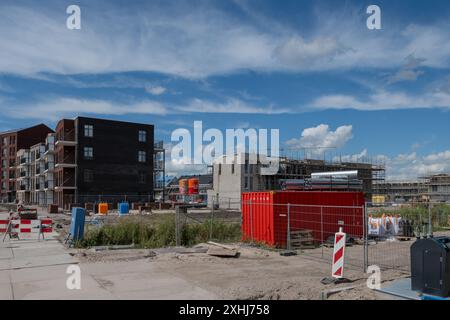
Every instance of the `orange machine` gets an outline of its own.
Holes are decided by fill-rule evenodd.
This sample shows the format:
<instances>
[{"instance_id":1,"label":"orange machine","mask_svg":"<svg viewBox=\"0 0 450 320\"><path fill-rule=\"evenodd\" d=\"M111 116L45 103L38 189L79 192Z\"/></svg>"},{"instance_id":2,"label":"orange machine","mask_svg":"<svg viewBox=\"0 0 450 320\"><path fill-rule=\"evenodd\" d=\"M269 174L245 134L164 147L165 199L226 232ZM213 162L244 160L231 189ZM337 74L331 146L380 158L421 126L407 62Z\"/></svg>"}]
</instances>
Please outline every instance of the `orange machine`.
<instances>
[{"instance_id":1,"label":"orange machine","mask_svg":"<svg viewBox=\"0 0 450 320\"><path fill-rule=\"evenodd\" d=\"M108 204L106 203L100 203L98 206L98 211L100 215L107 215L108 213Z\"/></svg>"},{"instance_id":2,"label":"orange machine","mask_svg":"<svg viewBox=\"0 0 450 320\"><path fill-rule=\"evenodd\" d=\"M197 178L190 178L188 182L188 194L191 195L195 195L199 194L199 179Z\"/></svg>"}]
</instances>

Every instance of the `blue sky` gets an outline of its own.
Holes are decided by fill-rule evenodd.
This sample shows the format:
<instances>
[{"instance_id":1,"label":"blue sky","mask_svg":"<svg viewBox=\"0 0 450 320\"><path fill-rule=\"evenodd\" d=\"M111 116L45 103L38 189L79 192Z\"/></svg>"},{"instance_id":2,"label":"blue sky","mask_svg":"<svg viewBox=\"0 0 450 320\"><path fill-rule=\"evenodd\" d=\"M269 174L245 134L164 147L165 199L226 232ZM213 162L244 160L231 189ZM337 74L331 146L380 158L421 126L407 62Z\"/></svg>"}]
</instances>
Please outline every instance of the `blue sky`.
<instances>
[{"instance_id":1,"label":"blue sky","mask_svg":"<svg viewBox=\"0 0 450 320\"><path fill-rule=\"evenodd\" d=\"M2 0L0 4L0 131L41 122L53 127L59 118L83 115L156 124L156 138L169 142L171 132L179 127L192 128L193 120L203 120L205 128L279 128L282 148L298 150L319 145L333 147L325 157L339 156L356 160L369 157L385 161L391 179L410 179L424 174L450 171L450 4L446 1L297 1L241 0L105 1L32 1ZM82 30L66 29L66 7L72 4L81 6ZM366 7L375 3L381 8L382 30L367 30ZM199 169L168 163L171 174Z\"/></svg>"}]
</instances>

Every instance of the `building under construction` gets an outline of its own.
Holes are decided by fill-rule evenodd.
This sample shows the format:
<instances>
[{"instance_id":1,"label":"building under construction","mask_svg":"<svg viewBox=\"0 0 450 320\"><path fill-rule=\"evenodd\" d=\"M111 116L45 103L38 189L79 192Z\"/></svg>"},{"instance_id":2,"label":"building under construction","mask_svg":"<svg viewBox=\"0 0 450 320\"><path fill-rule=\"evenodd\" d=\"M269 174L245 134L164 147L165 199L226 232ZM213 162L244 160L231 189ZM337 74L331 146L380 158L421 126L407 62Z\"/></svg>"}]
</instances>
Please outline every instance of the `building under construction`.
<instances>
[{"instance_id":1,"label":"building under construction","mask_svg":"<svg viewBox=\"0 0 450 320\"><path fill-rule=\"evenodd\" d=\"M385 180L385 165L382 163L373 163L369 161L361 162L349 162L318 160L304 159L294 159L286 157L279 158L279 168L276 174L265 173L262 169L265 166L258 160L256 164L252 164L247 153L244 160L236 161L238 156L234 157L233 161L217 161L213 166L213 190L208 191L208 200L210 204L212 201L221 202L228 204L230 199L236 203L240 198L242 192L277 190L281 189L282 181L291 179L310 179L312 174L320 172L351 171L357 171L357 179L361 181L362 190L369 201L372 196L381 192L377 187L383 184Z\"/></svg>"},{"instance_id":2,"label":"building under construction","mask_svg":"<svg viewBox=\"0 0 450 320\"><path fill-rule=\"evenodd\" d=\"M439 174L418 178L417 180L407 181L390 181L380 182L375 185L376 188L380 190L378 194L385 195L385 202L425 202L430 201L434 203L439 202L446 203L450 203L450 174Z\"/></svg>"}]
</instances>

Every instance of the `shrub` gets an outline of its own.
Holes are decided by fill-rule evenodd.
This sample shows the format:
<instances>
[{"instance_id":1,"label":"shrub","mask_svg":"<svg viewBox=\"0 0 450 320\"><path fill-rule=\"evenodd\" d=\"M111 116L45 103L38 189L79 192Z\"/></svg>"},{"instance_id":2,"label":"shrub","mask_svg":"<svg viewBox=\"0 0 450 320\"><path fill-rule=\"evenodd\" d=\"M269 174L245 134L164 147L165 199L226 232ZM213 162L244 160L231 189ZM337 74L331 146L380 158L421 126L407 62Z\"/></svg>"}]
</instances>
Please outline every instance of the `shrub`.
<instances>
[{"instance_id":1,"label":"shrub","mask_svg":"<svg viewBox=\"0 0 450 320\"><path fill-rule=\"evenodd\" d=\"M77 244L78 247L84 247L118 245L129 245L133 244L139 248L156 248L172 246L176 245L175 226L174 216L167 216L152 222L137 218L123 218L116 224L106 225L99 228L90 228L86 231L84 239ZM211 224L209 220L201 223L184 224L180 230L181 244L183 245L190 246L210 240L210 231L214 240L227 242L234 241L240 241L241 233L240 224L220 222L215 221Z\"/></svg>"}]
</instances>

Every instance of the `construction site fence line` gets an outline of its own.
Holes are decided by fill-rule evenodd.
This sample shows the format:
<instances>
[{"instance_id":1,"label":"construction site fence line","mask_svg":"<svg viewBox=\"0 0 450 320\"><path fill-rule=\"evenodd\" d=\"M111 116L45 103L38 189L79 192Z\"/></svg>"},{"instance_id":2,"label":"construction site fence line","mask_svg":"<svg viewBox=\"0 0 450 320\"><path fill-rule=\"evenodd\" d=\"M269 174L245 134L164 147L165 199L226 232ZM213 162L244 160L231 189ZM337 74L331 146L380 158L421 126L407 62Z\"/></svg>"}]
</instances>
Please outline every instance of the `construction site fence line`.
<instances>
[{"instance_id":1,"label":"construction site fence line","mask_svg":"<svg viewBox=\"0 0 450 320\"><path fill-rule=\"evenodd\" d=\"M277 206L281 206L300 207L308 207L327 208L338 208L357 209L361 209L365 207L363 206L343 206L323 205L310 205L304 204L278 203L268 203L254 202L248 201L250 202L245 202L242 204L256 205L260 205Z\"/></svg>"}]
</instances>

